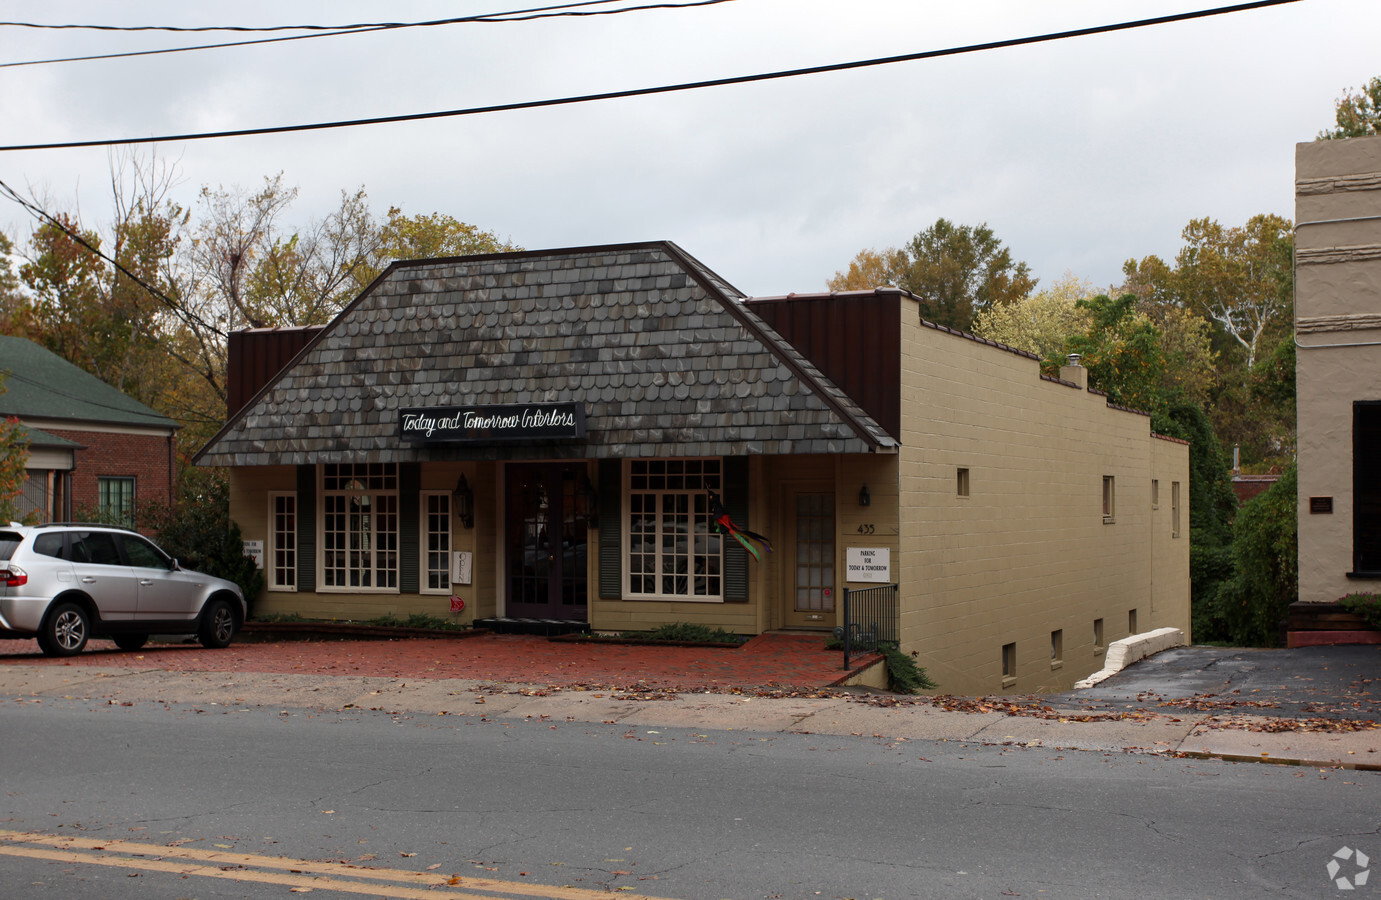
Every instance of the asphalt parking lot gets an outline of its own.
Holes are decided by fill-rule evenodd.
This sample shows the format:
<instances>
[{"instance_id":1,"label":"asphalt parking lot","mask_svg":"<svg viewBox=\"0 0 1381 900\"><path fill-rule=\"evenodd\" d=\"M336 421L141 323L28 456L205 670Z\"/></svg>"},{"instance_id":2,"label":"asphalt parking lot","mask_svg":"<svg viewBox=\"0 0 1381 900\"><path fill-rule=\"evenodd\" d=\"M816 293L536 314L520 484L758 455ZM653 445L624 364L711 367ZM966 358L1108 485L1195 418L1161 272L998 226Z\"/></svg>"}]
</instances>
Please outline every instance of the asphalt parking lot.
<instances>
[{"instance_id":1,"label":"asphalt parking lot","mask_svg":"<svg viewBox=\"0 0 1381 900\"><path fill-rule=\"evenodd\" d=\"M1106 708L1144 708L1167 702L1183 709L1231 709L1264 717L1374 719L1381 713L1381 645L1340 645L1287 649L1252 649L1197 646L1175 648L1136 663L1094 687L1062 695L1063 699Z\"/></svg>"}]
</instances>

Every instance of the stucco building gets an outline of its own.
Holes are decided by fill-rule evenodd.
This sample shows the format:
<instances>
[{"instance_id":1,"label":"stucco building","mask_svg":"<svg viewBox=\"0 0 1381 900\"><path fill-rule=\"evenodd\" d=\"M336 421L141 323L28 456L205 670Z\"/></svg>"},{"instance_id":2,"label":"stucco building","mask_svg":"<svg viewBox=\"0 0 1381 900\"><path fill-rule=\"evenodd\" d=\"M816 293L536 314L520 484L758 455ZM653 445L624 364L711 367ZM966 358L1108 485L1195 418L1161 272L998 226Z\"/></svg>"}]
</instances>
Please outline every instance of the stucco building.
<instances>
[{"instance_id":1,"label":"stucco building","mask_svg":"<svg viewBox=\"0 0 1381 900\"><path fill-rule=\"evenodd\" d=\"M947 691L982 692L1062 689L1100 667L1107 642L1166 625L1189 630L1188 446L1151 433L1148 416L1110 405L1076 365L1044 378L1034 356L930 324L917 297L894 290L749 299L672 243L651 243L396 263L321 332L298 337L299 352L255 390L199 456L200 463L230 467L233 515L248 541L261 543L268 586L257 610L329 618L448 613L463 599L463 618L515 617L572 622L598 630L643 629L670 622L697 622L747 634L787 628L831 628L840 623L842 590L895 584L895 636ZM774 548L757 559L714 527L718 498L734 524L769 537Z\"/></svg>"},{"instance_id":2,"label":"stucco building","mask_svg":"<svg viewBox=\"0 0 1381 900\"><path fill-rule=\"evenodd\" d=\"M25 480L18 502L20 514L37 522L68 521L81 514L132 525L144 504L168 504L173 494L177 423L41 346L24 338L0 336L0 372L5 372L4 392L0 393L0 418L16 418L26 430L30 441Z\"/></svg>"},{"instance_id":3,"label":"stucco building","mask_svg":"<svg viewBox=\"0 0 1381 900\"><path fill-rule=\"evenodd\" d=\"M1301 603L1329 603L1351 592L1381 590L1381 137L1301 143L1296 150L1296 314L1299 481L1299 595Z\"/></svg>"}]
</instances>

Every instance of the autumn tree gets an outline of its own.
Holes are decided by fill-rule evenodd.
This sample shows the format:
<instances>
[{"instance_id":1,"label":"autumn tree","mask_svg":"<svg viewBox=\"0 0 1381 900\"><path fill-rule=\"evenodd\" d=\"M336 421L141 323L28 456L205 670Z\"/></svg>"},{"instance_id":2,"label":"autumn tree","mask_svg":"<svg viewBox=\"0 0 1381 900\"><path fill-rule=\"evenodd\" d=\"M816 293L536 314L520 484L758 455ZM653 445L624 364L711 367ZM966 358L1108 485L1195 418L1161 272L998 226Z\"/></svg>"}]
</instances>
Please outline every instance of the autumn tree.
<instances>
[{"instance_id":1,"label":"autumn tree","mask_svg":"<svg viewBox=\"0 0 1381 900\"><path fill-rule=\"evenodd\" d=\"M1240 345L1245 354L1245 369L1250 370L1256 363L1264 339L1292 328L1293 306L1293 228L1289 220L1270 214L1255 215L1242 227L1225 227L1210 218L1192 220L1182 233L1185 244L1176 258L1176 289L1185 304L1218 324L1227 336Z\"/></svg>"},{"instance_id":2,"label":"autumn tree","mask_svg":"<svg viewBox=\"0 0 1381 900\"><path fill-rule=\"evenodd\" d=\"M362 290L377 277L390 262L398 260L429 259L515 251L522 248L490 231L486 231L442 213L405 215L399 207L390 207L385 220L379 228L372 258L354 272L355 288Z\"/></svg>"},{"instance_id":3,"label":"autumn tree","mask_svg":"<svg viewBox=\"0 0 1381 900\"><path fill-rule=\"evenodd\" d=\"M1141 308L1165 331L1207 328L1212 342L1212 371L1206 385L1194 395L1201 397L1224 446L1240 445L1245 466L1263 468L1288 462L1294 447L1293 379L1287 385L1280 373L1280 347L1293 339L1293 237L1290 221L1275 215L1257 215L1241 227L1226 227L1208 218L1193 220L1182 232L1185 243L1171 265L1154 256L1124 263L1124 290L1137 295Z\"/></svg>"},{"instance_id":4,"label":"autumn tree","mask_svg":"<svg viewBox=\"0 0 1381 900\"><path fill-rule=\"evenodd\" d=\"M1381 76L1373 78L1357 90L1349 89L1335 102L1335 116L1336 128L1319 132L1318 140L1341 139L1381 134Z\"/></svg>"},{"instance_id":5,"label":"autumn tree","mask_svg":"<svg viewBox=\"0 0 1381 900\"><path fill-rule=\"evenodd\" d=\"M18 519L18 509L14 499L19 495L26 477L26 467L29 455L29 440L27 432L15 417L0 418L0 522L8 522ZM0 370L0 395L5 392L5 372Z\"/></svg>"},{"instance_id":6,"label":"autumn tree","mask_svg":"<svg viewBox=\"0 0 1381 900\"><path fill-rule=\"evenodd\" d=\"M978 226L957 225L941 217L935 224L914 236L905 247L881 252L862 250L845 272L837 272L827 283L832 290L857 290L883 286L876 279L882 278L918 296L925 304L923 315L927 320L964 331L972 330L975 315L984 310L1025 297L1037 285L1025 263L1014 261L1010 252L985 223Z\"/></svg>"},{"instance_id":7,"label":"autumn tree","mask_svg":"<svg viewBox=\"0 0 1381 900\"><path fill-rule=\"evenodd\" d=\"M1092 322L1091 310L1078 302L1094 295L1092 285L1067 272L1049 288L1005 304L989 307L974 317L974 334L1038 355L1043 360L1056 360L1064 355L1069 337L1086 333Z\"/></svg>"},{"instance_id":8,"label":"autumn tree","mask_svg":"<svg viewBox=\"0 0 1381 900\"><path fill-rule=\"evenodd\" d=\"M6 293L5 269L0 265L0 330L30 338L183 424L178 440L188 453L202 444L224 421L227 334L238 328L326 324L393 259L517 250L512 243L442 213L406 216L395 206L381 222L372 215L364 188L341 192L340 203L323 218L299 224L288 221L298 191L275 175L255 189L204 187L193 210L184 210L170 199L175 171L154 158L123 156L112 159L113 223L92 229L70 214L57 213L33 231L20 274L24 289L16 297Z\"/></svg>"}]
</instances>

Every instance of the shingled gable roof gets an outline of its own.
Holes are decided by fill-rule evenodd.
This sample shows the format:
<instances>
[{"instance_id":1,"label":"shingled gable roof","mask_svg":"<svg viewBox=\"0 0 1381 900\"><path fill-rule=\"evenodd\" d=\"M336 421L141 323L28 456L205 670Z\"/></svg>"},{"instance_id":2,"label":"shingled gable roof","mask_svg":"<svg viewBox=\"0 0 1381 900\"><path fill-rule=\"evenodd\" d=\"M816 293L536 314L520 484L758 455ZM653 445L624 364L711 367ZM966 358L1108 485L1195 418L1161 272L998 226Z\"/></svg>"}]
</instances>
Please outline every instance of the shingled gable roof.
<instances>
[{"instance_id":1,"label":"shingled gable roof","mask_svg":"<svg viewBox=\"0 0 1381 900\"><path fill-rule=\"evenodd\" d=\"M174 420L139 402L58 355L25 338L0 336L0 373L4 373L4 390L0 392L0 417L10 416L44 422L46 427L80 429L85 425L113 426L123 428L153 428L165 433L180 427Z\"/></svg>"},{"instance_id":2,"label":"shingled gable roof","mask_svg":"<svg viewBox=\"0 0 1381 900\"><path fill-rule=\"evenodd\" d=\"M740 302L744 295L669 241L611 246L395 263L311 342L197 454L200 464L231 466L362 461L396 462L475 458L595 458L893 451L897 443L850 398ZM584 402L587 432L584 440L493 445L408 445L398 439L398 409L409 407L533 402Z\"/></svg>"}]
</instances>

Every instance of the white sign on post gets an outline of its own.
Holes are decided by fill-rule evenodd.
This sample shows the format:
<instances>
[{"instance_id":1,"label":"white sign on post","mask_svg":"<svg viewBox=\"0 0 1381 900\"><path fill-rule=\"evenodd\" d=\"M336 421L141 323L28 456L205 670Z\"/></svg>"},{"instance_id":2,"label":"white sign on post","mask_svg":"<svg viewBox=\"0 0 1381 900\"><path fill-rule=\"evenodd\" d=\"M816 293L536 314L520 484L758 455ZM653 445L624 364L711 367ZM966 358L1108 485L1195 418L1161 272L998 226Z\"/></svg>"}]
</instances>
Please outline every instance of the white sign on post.
<instances>
[{"instance_id":1,"label":"white sign on post","mask_svg":"<svg viewBox=\"0 0 1381 900\"><path fill-rule=\"evenodd\" d=\"M867 548L847 547L846 552L846 580L850 582L863 582L886 583L891 581L890 570L890 548Z\"/></svg>"},{"instance_id":2,"label":"white sign on post","mask_svg":"<svg viewBox=\"0 0 1381 900\"><path fill-rule=\"evenodd\" d=\"M264 566L264 542L261 540L243 540L243 552L245 556L253 558L257 569L263 570Z\"/></svg>"},{"instance_id":3,"label":"white sign on post","mask_svg":"<svg viewBox=\"0 0 1381 900\"><path fill-rule=\"evenodd\" d=\"M467 551L455 551L453 559L453 570L452 581L457 584L468 585L472 584L472 553Z\"/></svg>"}]
</instances>

